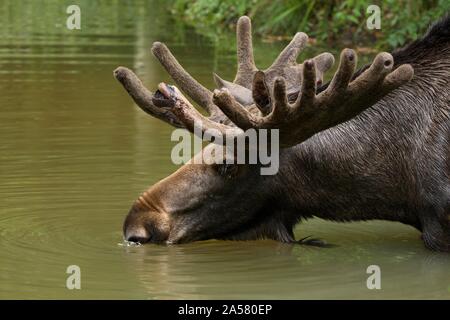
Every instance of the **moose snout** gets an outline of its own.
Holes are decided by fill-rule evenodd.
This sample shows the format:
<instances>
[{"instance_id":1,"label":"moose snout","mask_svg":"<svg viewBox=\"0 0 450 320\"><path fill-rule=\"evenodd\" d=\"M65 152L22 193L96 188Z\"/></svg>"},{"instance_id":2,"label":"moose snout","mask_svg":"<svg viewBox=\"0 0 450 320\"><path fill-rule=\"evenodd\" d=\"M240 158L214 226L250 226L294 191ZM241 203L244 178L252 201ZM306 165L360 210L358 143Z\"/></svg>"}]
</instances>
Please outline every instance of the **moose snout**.
<instances>
[{"instance_id":1,"label":"moose snout","mask_svg":"<svg viewBox=\"0 0 450 320\"><path fill-rule=\"evenodd\" d=\"M156 210L143 207L141 203L137 202L132 207L125 220L123 226L123 236L126 241L142 243L163 243L168 239L170 230L169 229L169 223L167 214Z\"/></svg>"},{"instance_id":2,"label":"moose snout","mask_svg":"<svg viewBox=\"0 0 450 320\"><path fill-rule=\"evenodd\" d=\"M144 243L148 242L150 239L150 235L148 231L143 227L141 227L135 228L135 227L125 231L125 238L127 241L139 243L143 244Z\"/></svg>"}]
</instances>

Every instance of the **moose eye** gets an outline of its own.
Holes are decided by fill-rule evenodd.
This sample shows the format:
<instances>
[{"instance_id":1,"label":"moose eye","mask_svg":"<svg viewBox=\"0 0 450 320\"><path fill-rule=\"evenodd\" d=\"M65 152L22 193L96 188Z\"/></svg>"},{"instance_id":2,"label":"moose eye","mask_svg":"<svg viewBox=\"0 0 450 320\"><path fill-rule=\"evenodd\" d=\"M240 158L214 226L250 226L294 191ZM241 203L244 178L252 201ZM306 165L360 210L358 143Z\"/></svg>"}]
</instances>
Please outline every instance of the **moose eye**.
<instances>
[{"instance_id":1,"label":"moose eye","mask_svg":"<svg viewBox=\"0 0 450 320\"><path fill-rule=\"evenodd\" d=\"M226 178L232 178L237 175L237 174L239 170L239 166L236 164L229 164L223 163L225 164L219 164L215 165L215 169L220 176Z\"/></svg>"}]
</instances>

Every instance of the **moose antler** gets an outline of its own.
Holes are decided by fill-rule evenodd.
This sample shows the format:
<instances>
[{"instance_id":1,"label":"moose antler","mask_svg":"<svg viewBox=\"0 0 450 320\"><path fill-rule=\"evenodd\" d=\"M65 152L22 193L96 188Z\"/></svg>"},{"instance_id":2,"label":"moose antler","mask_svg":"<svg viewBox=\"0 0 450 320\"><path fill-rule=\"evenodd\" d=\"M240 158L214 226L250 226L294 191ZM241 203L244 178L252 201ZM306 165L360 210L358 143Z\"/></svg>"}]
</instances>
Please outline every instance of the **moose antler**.
<instances>
[{"instance_id":1,"label":"moose antler","mask_svg":"<svg viewBox=\"0 0 450 320\"><path fill-rule=\"evenodd\" d=\"M391 73L394 64L392 56L388 53L384 52L377 55L370 67L355 79L351 81L356 64L356 53L350 49L344 49L341 54L339 67L327 89L316 95L316 84L315 61L310 59L304 63L301 89L295 102L291 104L286 93L286 84L284 79L280 77L275 79L273 93L273 104L267 105L268 96L267 89L264 85L264 73L256 73L254 80L254 101L264 116L259 116L251 113L245 108L225 89L215 91L213 97L214 102L236 126L244 130L252 128L259 129L280 129L280 146L285 147L292 146L304 141L316 133L346 121L352 118L371 106L389 92L400 86L411 79L413 75L413 68L409 65L401 65Z\"/></svg>"},{"instance_id":2,"label":"moose antler","mask_svg":"<svg viewBox=\"0 0 450 320\"><path fill-rule=\"evenodd\" d=\"M212 92L199 83L183 68L170 51L163 43L155 42L152 47L152 52L171 76L179 87L183 91L208 112L212 121L226 122L225 116L212 101ZM234 83L222 80L215 74L215 80L219 87L226 87L237 97L247 97L239 101L246 105L253 104L252 99L251 85L249 86L245 79L249 79L250 83L257 69L254 63L251 33L251 23L248 17L244 16L239 19L237 29L238 70ZM161 101L159 106L155 106L152 101L153 93L147 90L137 76L130 69L123 67L119 67L114 71L114 75L141 109L151 115L177 127L183 126L174 115L168 104ZM295 60L300 50L305 45L307 37L304 33L298 33L291 42L283 51L269 70L269 75L278 75L287 77L293 81L298 81L299 79L301 65L296 65ZM321 75L332 66L334 59L332 55L327 52L316 57L318 69L316 74ZM289 65L285 65L283 69L282 61L291 63Z\"/></svg>"},{"instance_id":3,"label":"moose antler","mask_svg":"<svg viewBox=\"0 0 450 320\"><path fill-rule=\"evenodd\" d=\"M255 74L259 71L254 62L252 43L251 26L251 22L248 17L244 16L238 20L237 27L237 51L238 69L234 82L225 81L215 74L213 75L218 88L227 88L239 102L245 105L249 105L253 103L252 94L252 80ZM284 77L290 85L289 90L294 91L301 82L302 68L302 64L297 64L296 60L300 52L307 45L308 37L305 33L300 32L295 35L291 41L279 55L268 69L264 70L266 77L267 85L272 86L274 79L278 76ZM328 53L322 53L314 58L316 67L317 83L321 84L323 80L323 76L324 72L331 68L334 63L334 58L332 54Z\"/></svg>"},{"instance_id":4,"label":"moose antler","mask_svg":"<svg viewBox=\"0 0 450 320\"><path fill-rule=\"evenodd\" d=\"M129 69L120 66L113 73L137 104L144 111L177 127L183 127L193 132L197 124L201 124L202 133L209 129L215 129L228 136L241 136L246 129L280 129L280 146L288 147L300 143L318 132L348 120L371 106L386 94L410 80L414 72L410 65L402 65L392 71L394 63L390 53L379 53L369 68L352 80L356 62L356 53L348 48L342 51L338 70L325 90L317 94L316 89L322 82L324 73L334 64L334 57L328 53L321 54L303 64L296 64L297 56L307 43L307 35L298 32L269 68L260 72L256 67L254 61L251 34L251 23L249 17L241 17L238 22L237 35L238 70L233 83L221 79L215 74L216 83L222 88L212 93L187 73L164 44L157 42L153 44L152 51L180 88L209 113L209 117L204 116L174 87L162 84L154 95L146 89L136 75ZM226 125L227 117L232 123Z\"/></svg>"}]
</instances>

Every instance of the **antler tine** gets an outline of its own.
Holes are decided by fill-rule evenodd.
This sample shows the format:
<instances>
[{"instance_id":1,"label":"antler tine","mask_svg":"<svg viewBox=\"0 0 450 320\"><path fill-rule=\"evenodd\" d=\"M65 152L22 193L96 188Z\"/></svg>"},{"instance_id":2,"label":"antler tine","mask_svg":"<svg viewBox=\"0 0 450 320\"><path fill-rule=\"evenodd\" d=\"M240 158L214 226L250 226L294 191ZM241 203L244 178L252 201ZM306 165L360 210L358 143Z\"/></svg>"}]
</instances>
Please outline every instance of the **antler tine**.
<instances>
[{"instance_id":1,"label":"antler tine","mask_svg":"<svg viewBox=\"0 0 450 320\"><path fill-rule=\"evenodd\" d=\"M381 89L382 93L386 93L391 91L399 87L410 80L413 76L414 74L414 70L411 65L407 64L405 64L400 66L392 72L385 77L381 86Z\"/></svg>"},{"instance_id":2,"label":"antler tine","mask_svg":"<svg viewBox=\"0 0 450 320\"><path fill-rule=\"evenodd\" d=\"M171 76L180 88L185 92L197 103L204 108L211 116L216 115L220 112L216 106L212 102L212 93L198 82L183 68L170 51L163 43L155 42L152 47L152 52Z\"/></svg>"},{"instance_id":3,"label":"antler tine","mask_svg":"<svg viewBox=\"0 0 450 320\"><path fill-rule=\"evenodd\" d=\"M253 74L257 69L254 61L252 39L251 22L250 18L246 16L243 16L238 19L236 35L237 33L237 53L238 67L236 76L233 82L250 89L249 85L251 82Z\"/></svg>"},{"instance_id":4,"label":"antler tine","mask_svg":"<svg viewBox=\"0 0 450 320\"><path fill-rule=\"evenodd\" d=\"M252 92L252 96L256 106L257 106L260 111L264 116L270 113L271 109L271 99L269 90L265 81L265 73L261 71L257 71L254 76L253 81Z\"/></svg>"},{"instance_id":5,"label":"antler tine","mask_svg":"<svg viewBox=\"0 0 450 320\"><path fill-rule=\"evenodd\" d=\"M300 108L301 103L305 107L309 107L310 111L314 106L314 101L316 90L316 69L314 60L307 60L304 64L303 75L303 79L302 84L301 91L293 107L296 112L298 108Z\"/></svg>"},{"instance_id":6,"label":"antler tine","mask_svg":"<svg viewBox=\"0 0 450 320\"><path fill-rule=\"evenodd\" d=\"M370 67L366 70L350 84L349 89L350 93L355 94L366 86L366 87L371 86L384 80L387 75L392 69L394 64L392 55L386 52L382 52L377 55L374 60Z\"/></svg>"},{"instance_id":7,"label":"antler tine","mask_svg":"<svg viewBox=\"0 0 450 320\"><path fill-rule=\"evenodd\" d=\"M247 129L258 127L261 118L254 115L238 102L236 100L230 93L226 88L214 90L213 95L213 101L222 111L235 125L243 130L249 130Z\"/></svg>"},{"instance_id":8,"label":"antler tine","mask_svg":"<svg viewBox=\"0 0 450 320\"><path fill-rule=\"evenodd\" d=\"M127 68L123 67L119 67L113 71L114 77L118 80L140 108L147 113L170 124L171 125L177 127L183 127L183 124L177 119L176 115L172 112L170 108L163 106L159 108L155 106L152 102L153 94L148 90L144 86L141 81L132 71Z\"/></svg>"},{"instance_id":9,"label":"antler tine","mask_svg":"<svg viewBox=\"0 0 450 320\"><path fill-rule=\"evenodd\" d=\"M289 65L295 64L297 58L300 52L304 49L306 45L308 40L308 36L302 32L298 32L291 41L279 55L275 60L268 70L286 66Z\"/></svg>"},{"instance_id":10,"label":"antler tine","mask_svg":"<svg viewBox=\"0 0 450 320\"><path fill-rule=\"evenodd\" d=\"M340 57L340 61L337 72L335 74L328 88L322 95L323 96L331 95L335 95L340 93L346 89L351 79L355 69L357 61L357 57L355 52L351 49L344 49L341 53Z\"/></svg>"},{"instance_id":11,"label":"antler tine","mask_svg":"<svg viewBox=\"0 0 450 320\"><path fill-rule=\"evenodd\" d=\"M275 79L274 85L273 92L274 105L271 113L267 117L265 123L273 123L283 121L291 112L292 108L288 102L286 91L286 84L284 78L280 77Z\"/></svg>"}]
</instances>

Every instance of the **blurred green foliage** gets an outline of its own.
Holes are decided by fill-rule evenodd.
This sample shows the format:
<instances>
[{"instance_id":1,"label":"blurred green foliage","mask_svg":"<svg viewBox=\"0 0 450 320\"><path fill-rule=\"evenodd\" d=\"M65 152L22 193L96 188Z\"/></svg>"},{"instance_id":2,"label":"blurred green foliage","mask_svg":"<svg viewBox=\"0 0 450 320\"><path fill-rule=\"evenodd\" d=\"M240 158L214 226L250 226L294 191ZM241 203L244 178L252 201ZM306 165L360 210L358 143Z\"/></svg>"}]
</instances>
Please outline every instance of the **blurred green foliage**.
<instances>
[{"instance_id":1,"label":"blurred green foliage","mask_svg":"<svg viewBox=\"0 0 450 320\"><path fill-rule=\"evenodd\" d=\"M426 30L429 25L450 10L450 0L395 0L373 1L350 0L336 1L304 0L284 0L280 1L266 0L174 0L172 12L194 27L207 34L213 34L234 26L239 16L247 15L252 18L255 32L267 37L291 35L298 31L303 31L322 42L335 43L343 40L355 44L369 44L375 47L395 47L415 38ZM372 4L377 4L381 10L381 30L369 30L366 26L366 20L370 15L367 11L367 7Z\"/></svg>"}]
</instances>

